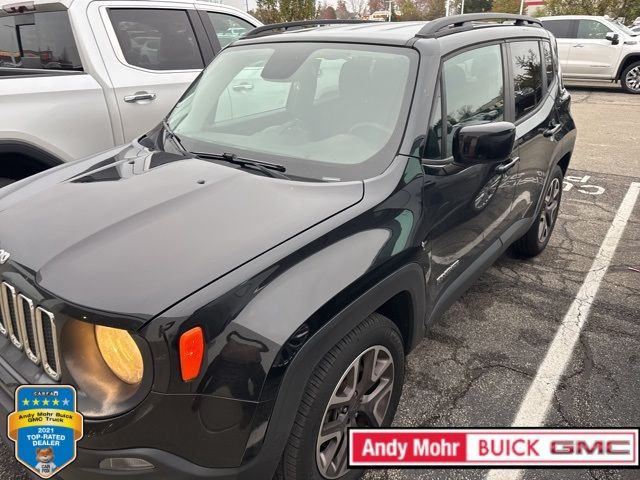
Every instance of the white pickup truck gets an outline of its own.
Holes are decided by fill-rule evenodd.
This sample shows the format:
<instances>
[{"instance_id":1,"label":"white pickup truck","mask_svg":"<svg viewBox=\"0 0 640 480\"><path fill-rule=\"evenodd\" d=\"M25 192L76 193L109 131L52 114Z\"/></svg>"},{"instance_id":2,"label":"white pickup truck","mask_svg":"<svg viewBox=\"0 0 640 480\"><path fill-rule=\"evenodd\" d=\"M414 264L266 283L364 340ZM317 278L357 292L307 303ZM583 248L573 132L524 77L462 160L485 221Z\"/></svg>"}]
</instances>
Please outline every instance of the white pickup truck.
<instances>
[{"instance_id":1,"label":"white pickup truck","mask_svg":"<svg viewBox=\"0 0 640 480\"><path fill-rule=\"evenodd\" d=\"M0 0L0 186L70 160L78 159L129 141L158 124L176 102L187 87L222 48L247 31L262 24L253 17L237 9L217 3L177 0L39 0L8 4Z\"/></svg>"}]
</instances>

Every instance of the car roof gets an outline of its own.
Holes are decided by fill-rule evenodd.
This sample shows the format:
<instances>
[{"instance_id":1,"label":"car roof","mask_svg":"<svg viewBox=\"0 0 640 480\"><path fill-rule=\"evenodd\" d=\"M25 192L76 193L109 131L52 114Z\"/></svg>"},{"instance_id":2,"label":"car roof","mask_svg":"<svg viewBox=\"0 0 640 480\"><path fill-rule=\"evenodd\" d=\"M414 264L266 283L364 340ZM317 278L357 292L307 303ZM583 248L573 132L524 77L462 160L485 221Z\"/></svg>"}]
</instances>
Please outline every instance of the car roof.
<instances>
[{"instance_id":1,"label":"car roof","mask_svg":"<svg viewBox=\"0 0 640 480\"><path fill-rule=\"evenodd\" d=\"M407 45L419 39L419 32L430 22L422 21L409 21L405 22L378 22L328 25L319 27L292 30L274 34L262 36L240 38L234 45L296 41L319 41L353 43L362 43L388 45ZM548 31L538 26L518 26L510 24L491 24L483 25L478 24L471 30L463 31L450 34L443 38L458 38L463 44L471 37L479 36L500 39L527 35L531 36L548 37Z\"/></svg>"}]
</instances>

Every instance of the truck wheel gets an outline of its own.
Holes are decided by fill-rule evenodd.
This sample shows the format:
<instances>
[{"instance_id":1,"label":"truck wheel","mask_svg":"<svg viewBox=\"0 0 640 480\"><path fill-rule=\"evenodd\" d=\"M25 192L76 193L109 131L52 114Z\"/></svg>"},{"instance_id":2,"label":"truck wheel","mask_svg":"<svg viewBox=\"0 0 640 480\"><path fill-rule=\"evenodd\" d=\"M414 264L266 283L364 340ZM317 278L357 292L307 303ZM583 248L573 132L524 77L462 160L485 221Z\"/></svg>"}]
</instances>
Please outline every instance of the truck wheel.
<instances>
[{"instance_id":1,"label":"truck wheel","mask_svg":"<svg viewBox=\"0 0 640 480\"><path fill-rule=\"evenodd\" d=\"M628 93L636 94L640 94L640 62L635 62L628 66L623 72L621 76L621 85L624 91Z\"/></svg>"},{"instance_id":2,"label":"truck wheel","mask_svg":"<svg viewBox=\"0 0 640 480\"><path fill-rule=\"evenodd\" d=\"M559 166L555 165L552 171L550 181L546 188L538 214L535 221L526 234L514 242L513 246L513 250L518 254L525 257L532 257L538 255L544 250L548 243L554 228L557 218L560 206L563 186L563 172Z\"/></svg>"},{"instance_id":3,"label":"truck wheel","mask_svg":"<svg viewBox=\"0 0 640 480\"><path fill-rule=\"evenodd\" d=\"M390 425L397 409L404 379L405 359L401 335L395 324L381 314L372 314L331 349L316 367L307 384L276 478L292 480L358 479L362 474L362 470L348 470L348 427L381 427Z\"/></svg>"}]
</instances>

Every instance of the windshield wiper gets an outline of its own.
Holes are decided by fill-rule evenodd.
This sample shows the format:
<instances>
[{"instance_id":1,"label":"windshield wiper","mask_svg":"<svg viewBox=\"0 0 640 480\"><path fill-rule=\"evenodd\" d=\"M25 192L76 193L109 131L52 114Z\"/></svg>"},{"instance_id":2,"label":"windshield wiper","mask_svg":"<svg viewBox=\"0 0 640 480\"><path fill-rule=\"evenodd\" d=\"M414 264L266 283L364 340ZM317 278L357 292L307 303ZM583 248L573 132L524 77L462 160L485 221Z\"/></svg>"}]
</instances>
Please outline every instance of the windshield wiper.
<instances>
[{"instance_id":1,"label":"windshield wiper","mask_svg":"<svg viewBox=\"0 0 640 480\"><path fill-rule=\"evenodd\" d=\"M223 153L221 154L211 153L188 152L198 158L206 159L219 160L238 165L244 168L253 168L273 178L290 179L287 175L284 175L286 168L282 165L243 158L231 153Z\"/></svg>"},{"instance_id":2,"label":"windshield wiper","mask_svg":"<svg viewBox=\"0 0 640 480\"><path fill-rule=\"evenodd\" d=\"M164 130L168 137L170 137L173 142L181 153L186 154L190 153L184 146L177 135L173 131L170 127L166 119L163 119L162 124Z\"/></svg>"},{"instance_id":3,"label":"windshield wiper","mask_svg":"<svg viewBox=\"0 0 640 480\"><path fill-rule=\"evenodd\" d=\"M162 122L163 128L181 153L191 155L197 158L217 160L235 164L245 168L252 168L257 170L270 177L285 179L291 179L285 174L286 168L282 165L243 158L231 153L221 153L223 154L209 153L191 152L185 148L180 139L172 130L165 118Z\"/></svg>"}]
</instances>

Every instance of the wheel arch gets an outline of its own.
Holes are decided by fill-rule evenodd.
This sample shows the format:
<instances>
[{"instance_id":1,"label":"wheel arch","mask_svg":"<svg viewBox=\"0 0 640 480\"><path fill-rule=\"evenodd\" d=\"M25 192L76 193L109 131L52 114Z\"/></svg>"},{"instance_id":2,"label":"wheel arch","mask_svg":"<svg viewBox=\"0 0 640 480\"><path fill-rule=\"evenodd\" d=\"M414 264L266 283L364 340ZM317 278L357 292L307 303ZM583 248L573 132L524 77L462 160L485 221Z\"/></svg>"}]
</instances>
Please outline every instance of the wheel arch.
<instances>
[{"instance_id":1,"label":"wheel arch","mask_svg":"<svg viewBox=\"0 0 640 480\"><path fill-rule=\"evenodd\" d=\"M615 80L621 80L622 74L627 67L631 64L636 62L640 62L640 52L633 52L635 53L630 53L625 56L621 62L616 75Z\"/></svg>"},{"instance_id":2,"label":"wheel arch","mask_svg":"<svg viewBox=\"0 0 640 480\"><path fill-rule=\"evenodd\" d=\"M329 350L354 328L373 313L380 313L386 316L397 325L403 335L406 353L415 347L424 336L426 307L426 283L423 269L416 263L409 263L389 275L359 296L346 307L323 324L306 340L289 360L284 375L277 367L271 369L269 376L281 377L277 393L273 402L263 402L263 407L269 411L259 412L257 416L270 418L262 444L247 449L242 469L248 472L259 472L268 479L276 470L290 432L310 373ZM291 336L295 338L300 329Z\"/></svg>"},{"instance_id":3,"label":"wheel arch","mask_svg":"<svg viewBox=\"0 0 640 480\"><path fill-rule=\"evenodd\" d=\"M53 154L38 147L25 142L13 140L0 140L0 176L6 177L19 180L56 166L60 165L65 162Z\"/></svg>"}]
</instances>

